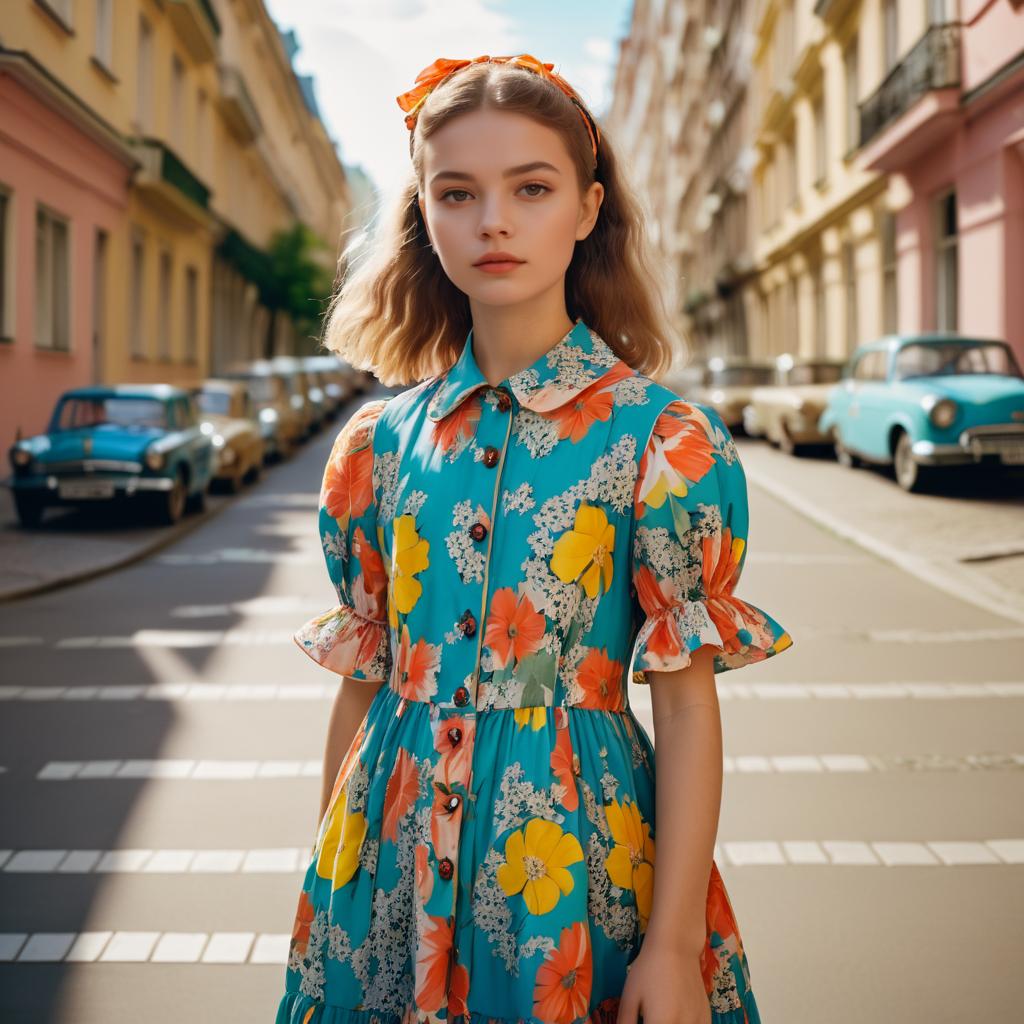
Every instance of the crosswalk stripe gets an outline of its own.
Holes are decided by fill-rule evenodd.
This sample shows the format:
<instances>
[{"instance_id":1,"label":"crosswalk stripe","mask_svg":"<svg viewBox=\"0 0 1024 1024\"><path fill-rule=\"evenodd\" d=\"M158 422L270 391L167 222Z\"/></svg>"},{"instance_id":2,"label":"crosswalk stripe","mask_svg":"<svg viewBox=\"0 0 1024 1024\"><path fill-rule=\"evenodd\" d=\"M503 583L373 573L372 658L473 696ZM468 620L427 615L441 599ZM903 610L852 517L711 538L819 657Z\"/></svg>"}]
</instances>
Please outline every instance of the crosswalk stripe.
<instances>
[{"instance_id":1,"label":"crosswalk stripe","mask_svg":"<svg viewBox=\"0 0 1024 1024\"><path fill-rule=\"evenodd\" d=\"M0 962L142 962L286 964L291 935L284 933L221 932L92 931L86 932L0 933Z\"/></svg>"},{"instance_id":2,"label":"crosswalk stripe","mask_svg":"<svg viewBox=\"0 0 1024 1024\"><path fill-rule=\"evenodd\" d=\"M64 781L85 779L144 778L154 779L246 781L255 779L321 777L323 769L323 760L251 760L129 759L131 760L49 761L36 773L37 780Z\"/></svg>"},{"instance_id":3,"label":"crosswalk stripe","mask_svg":"<svg viewBox=\"0 0 1024 1024\"><path fill-rule=\"evenodd\" d=\"M337 695L337 682L328 681L323 683L275 684L172 682L94 686L0 686L0 701L117 701L148 700L174 702L207 701L304 701L331 700ZM992 681L985 682L761 683L717 683L719 700L930 700L1024 698L1024 681ZM649 703L646 689L634 686L630 693L630 703L641 705Z\"/></svg>"},{"instance_id":4,"label":"crosswalk stripe","mask_svg":"<svg viewBox=\"0 0 1024 1024\"><path fill-rule=\"evenodd\" d=\"M980 841L858 841L854 840L730 841L715 845L715 859L732 866L771 865L810 865L931 866L935 865L956 866L988 864L1005 865L1024 865L1024 839L1005 838Z\"/></svg>"},{"instance_id":5,"label":"crosswalk stripe","mask_svg":"<svg viewBox=\"0 0 1024 1024\"><path fill-rule=\"evenodd\" d=\"M113 873L141 873L172 874L197 873L292 873L306 868L312 847L291 847L238 849L152 849L78 850L50 849L0 850L0 867L4 872L44 874Z\"/></svg>"}]
</instances>

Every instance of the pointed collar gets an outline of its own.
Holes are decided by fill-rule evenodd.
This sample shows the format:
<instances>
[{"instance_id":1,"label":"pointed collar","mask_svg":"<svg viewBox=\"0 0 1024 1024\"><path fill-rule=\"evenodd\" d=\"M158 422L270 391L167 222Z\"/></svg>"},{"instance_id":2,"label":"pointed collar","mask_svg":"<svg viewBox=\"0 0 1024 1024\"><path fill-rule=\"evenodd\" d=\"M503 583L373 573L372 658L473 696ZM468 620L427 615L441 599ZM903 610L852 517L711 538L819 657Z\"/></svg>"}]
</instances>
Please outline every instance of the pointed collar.
<instances>
[{"instance_id":1,"label":"pointed collar","mask_svg":"<svg viewBox=\"0 0 1024 1024\"><path fill-rule=\"evenodd\" d=\"M621 360L605 341L579 317L570 331L531 365L510 375L495 387L507 386L522 405L536 412L550 412L576 396L617 365ZM471 328L459 359L440 376L441 384L428 403L427 414L432 420L440 420L457 408L468 396L481 387L490 387L473 354L473 332Z\"/></svg>"}]
</instances>

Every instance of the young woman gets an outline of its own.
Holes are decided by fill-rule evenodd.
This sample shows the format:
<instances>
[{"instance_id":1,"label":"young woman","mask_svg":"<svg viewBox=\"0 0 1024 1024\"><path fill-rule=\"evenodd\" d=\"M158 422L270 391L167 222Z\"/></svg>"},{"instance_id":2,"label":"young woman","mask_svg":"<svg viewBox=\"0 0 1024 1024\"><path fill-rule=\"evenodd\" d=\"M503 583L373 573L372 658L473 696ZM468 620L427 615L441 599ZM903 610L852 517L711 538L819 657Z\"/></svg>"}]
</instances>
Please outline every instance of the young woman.
<instances>
[{"instance_id":1,"label":"young woman","mask_svg":"<svg viewBox=\"0 0 1024 1024\"><path fill-rule=\"evenodd\" d=\"M342 284L329 313L328 345L389 384L415 384L392 398L365 402L338 433L323 477L318 528L339 604L301 627L294 638L313 659L344 677L329 726L319 827L299 901L277 1024L582 1022L758 1024L759 1018L739 928L713 857L721 793L722 748L714 674L771 657L793 643L778 621L733 594L745 559L748 514L745 478L731 434L713 408L684 400L648 376L667 365L673 345L643 233L640 207L624 181L608 140L554 66L523 55L435 61L398 100L409 128L413 172L379 250ZM650 685L658 755L628 704L628 679Z\"/></svg>"}]
</instances>

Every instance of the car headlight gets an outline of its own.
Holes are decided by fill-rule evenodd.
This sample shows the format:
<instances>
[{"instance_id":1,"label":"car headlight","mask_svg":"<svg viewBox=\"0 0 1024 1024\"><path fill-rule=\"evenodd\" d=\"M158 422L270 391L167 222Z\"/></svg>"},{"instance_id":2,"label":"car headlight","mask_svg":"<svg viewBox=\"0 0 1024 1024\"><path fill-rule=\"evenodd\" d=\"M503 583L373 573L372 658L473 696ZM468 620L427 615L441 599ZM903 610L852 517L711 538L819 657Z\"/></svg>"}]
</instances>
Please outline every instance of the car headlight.
<instances>
[{"instance_id":1,"label":"car headlight","mask_svg":"<svg viewBox=\"0 0 1024 1024\"><path fill-rule=\"evenodd\" d=\"M275 408L269 407L265 407L259 411L259 418L261 422L270 424L275 423L278 419L278 414Z\"/></svg>"},{"instance_id":2,"label":"car headlight","mask_svg":"<svg viewBox=\"0 0 1024 1024\"><path fill-rule=\"evenodd\" d=\"M225 445L225 440L223 436L219 434L214 434L211 438L212 443L215 448L221 448Z\"/></svg>"},{"instance_id":3,"label":"car headlight","mask_svg":"<svg viewBox=\"0 0 1024 1024\"><path fill-rule=\"evenodd\" d=\"M32 453L24 448L14 447L11 453L11 460L14 466L23 467L29 465L32 460Z\"/></svg>"},{"instance_id":4,"label":"car headlight","mask_svg":"<svg viewBox=\"0 0 1024 1024\"><path fill-rule=\"evenodd\" d=\"M212 422L203 420L200 424L200 429L203 434L209 435L214 433L215 428Z\"/></svg>"},{"instance_id":5,"label":"car headlight","mask_svg":"<svg viewBox=\"0 0 1024 1024\"><path fill-rule=\"evenodd\" d=\"M166 463L166 457L164 453L159 451L147 451L145 455L145 463L148 468L153 471L159 471L163 469Z\"/></svg>"},{"instance_id":6,"label":"car headlight","mask_svg":"<svg viewBox=\"0 0 1024 1024\"><path fill-rule=\"evenodd\" d=\"M291 398L291 404L293 408L297 409L301 409L303 405L303 398L299 395L292 395Z\"/></svg>"},{"instance_id":7,"label":"car headlight","mask_svg":"<svg viewBox=\"0 0 1024 1024\"><path fill-rule=\"evenodd\" d=\"M940 429L948 428L955 421L958 411L958 406L954 400L947 398L932 398L931 402L926 404L930 421L936 427Z\"/></svg>"}]
</instances>

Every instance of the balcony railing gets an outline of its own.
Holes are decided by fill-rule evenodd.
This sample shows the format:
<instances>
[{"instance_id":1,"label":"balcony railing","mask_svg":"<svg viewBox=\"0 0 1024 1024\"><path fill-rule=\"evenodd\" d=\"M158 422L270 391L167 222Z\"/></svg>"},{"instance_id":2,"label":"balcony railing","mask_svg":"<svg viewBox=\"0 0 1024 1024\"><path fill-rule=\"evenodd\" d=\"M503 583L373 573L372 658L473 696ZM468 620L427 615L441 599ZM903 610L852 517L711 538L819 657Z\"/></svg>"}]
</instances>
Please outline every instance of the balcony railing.
<instances>
[{"instance_id":1,"label":"balcony railing","mask_svg":"<svg viewBox=\"0 0 1024 1024\"><path fill-rule=\"evenodd\" d=\"M859 140L862 147L881 132L884 128L907 112L913 104L929 91L960 86L960 50L961 28L959 23L932 25L897 66L893 69L873 95L859 106Z\"/></svg>"},{"instance_id":2,"label":"balcony railing","mask_svg":"<svg viewBox=\"0 0 1024 1024\"><path fill-rule=\"evenodd\" d=\"M209 205L209 190L189 169L161 140L147 137L133 140L133 150L142 167L144 178L138 183L143 187L158 188L169 185L179 194L205 210Z\"/></svg>"}]
</instances>

